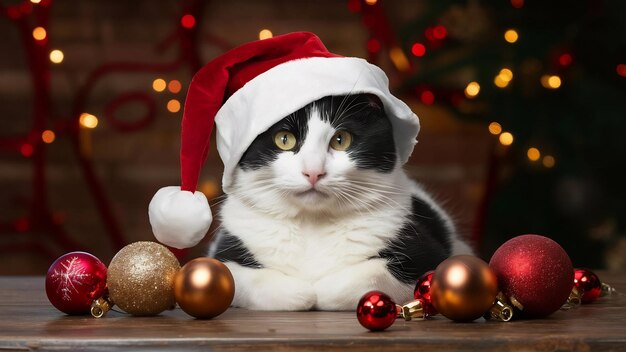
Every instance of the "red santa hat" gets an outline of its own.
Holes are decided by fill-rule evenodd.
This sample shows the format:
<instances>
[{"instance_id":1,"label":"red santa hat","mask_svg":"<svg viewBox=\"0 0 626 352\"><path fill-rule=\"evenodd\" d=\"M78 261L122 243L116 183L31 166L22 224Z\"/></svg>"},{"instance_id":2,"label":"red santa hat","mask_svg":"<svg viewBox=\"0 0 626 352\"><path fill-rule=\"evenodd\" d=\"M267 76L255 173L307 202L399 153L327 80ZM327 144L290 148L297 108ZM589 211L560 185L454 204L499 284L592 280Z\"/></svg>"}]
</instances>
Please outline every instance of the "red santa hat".
<instances>
[{"instance_id":1,"label":"red santa hat","mask_svg":"<svg viewBox=\"0 0 626 352\"><path fill-rule=\"evenodd\" d=\"M405 164L413 150L419 128L419 120L406 104L389 93L388 79L381 69L360 58L344 57L329 52L319 38L312 33L298 32L248 43L231 50L207 64L196 73L190 84L184 108L182 124L180 159L181 167L181 185L162 188L155 195L149 205L149 217L154 235L162 243L177 248L186 248L196 245L206 234L213 218L206 197L196 189L200 172L209 151L210 137L215 123L217 127L217 148L224 165L222 184L224 192L228 194L231 190L235 168L243 154L256 137L289 114L325 96L365 93L374 94L380 99L393 127L394 140L400 161Z\"/></svg>"}]
</instances>

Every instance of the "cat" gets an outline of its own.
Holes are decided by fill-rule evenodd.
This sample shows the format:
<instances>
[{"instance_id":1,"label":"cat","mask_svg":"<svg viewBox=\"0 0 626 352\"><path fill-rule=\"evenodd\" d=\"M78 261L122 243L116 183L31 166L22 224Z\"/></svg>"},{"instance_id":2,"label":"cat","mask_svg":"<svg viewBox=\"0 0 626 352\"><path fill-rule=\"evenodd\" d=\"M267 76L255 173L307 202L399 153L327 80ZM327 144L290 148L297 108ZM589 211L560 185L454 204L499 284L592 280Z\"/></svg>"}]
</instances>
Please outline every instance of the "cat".
<instances>
[{"instance_id":1,"label":"cat","mask_svg":"<svg viewBox=\"0 0 626 352\"><path fill-rule=\"evenodd\" d=\"M224 201L220 214L221 226L210 247L209 255L225 263L234 275L236 289L233 306L257 310L353 310L363 293L376 289L387 293L397 304L412 300L415 280L451 255L471 253L471 248L457 236L451 219L420 186L406 175L396 153L391 124L379 99L373 95L355 94L342 96L328 96L313 102L284 118L255 139L238 163L232 191Z\"/></svg>"}]
</instances>

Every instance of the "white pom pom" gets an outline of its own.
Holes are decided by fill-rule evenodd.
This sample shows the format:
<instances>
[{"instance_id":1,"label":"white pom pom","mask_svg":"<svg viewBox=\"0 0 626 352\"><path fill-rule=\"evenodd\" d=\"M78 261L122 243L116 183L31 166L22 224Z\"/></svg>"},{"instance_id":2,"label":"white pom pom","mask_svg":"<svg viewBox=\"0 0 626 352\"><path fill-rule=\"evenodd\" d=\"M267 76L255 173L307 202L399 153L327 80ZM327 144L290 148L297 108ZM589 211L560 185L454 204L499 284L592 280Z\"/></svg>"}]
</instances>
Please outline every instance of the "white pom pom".
<instances>
[{"instance_id":1,"label":"white pom pom","mask_svg":"<svg viewBox=\"0 0 626 352\"><path fill-rule=\"evenodd\" d=\"M202 192L195 192L181 191L180 187L175 186L161 188L154 196L149 205L148 213L153 232L158 241L169 246L177 248L188 248L197 244L206 234L212 222L212 214L207 200L205 196Z\"/></svg>"}]
</instances>

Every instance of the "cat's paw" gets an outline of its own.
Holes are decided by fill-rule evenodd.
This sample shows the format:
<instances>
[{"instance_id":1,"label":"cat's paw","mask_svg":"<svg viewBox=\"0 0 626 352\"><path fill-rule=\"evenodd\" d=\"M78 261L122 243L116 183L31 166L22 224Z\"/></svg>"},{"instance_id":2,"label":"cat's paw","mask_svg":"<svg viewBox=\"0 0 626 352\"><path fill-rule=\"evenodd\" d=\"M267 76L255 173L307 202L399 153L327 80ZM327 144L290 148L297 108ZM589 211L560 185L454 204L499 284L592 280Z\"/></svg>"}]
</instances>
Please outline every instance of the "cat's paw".
<instances>
[{"instance_id":1,"label":"cat's paw","mask_svg":"<svg viewBox=\"0 0 626 352\"><path fill-rule=\"evenodd\" d=\"M316 282L314 286L317 297L315 308L319 310L334 311L354 310L356 307L360 296L368 290L361 285L357 284L352 280L346 280L346 278L334 275L325 277Z\"/></svg>"},{"instance_id":2,"label":"cat's paw","mask_svg":"<svg viewBox=\"0 0 626 352\"><path fill-rule=\"evenodd\" d=\"M283 275L274 275L273 273L264 278L257 278L256 285L250 286L243 285L237 288L233 305L249 309L257 310L276 311L302 311L312 309L317 300L317 296L314 287L308 282L295 278Z\"/></svg>"},{"instance_id":3,"label":"cat's paw","mask_svg":"<svg viewBox=\"0 0 626 352\"><path fill-rule=\"evenodd\" d=\"M386 262L382 260L369 260L358 264L344 268L343 270L324 277L317 281L314 285L317 296L317 301L315 308L321 310L354 310L363 294L373 290L380 290L390 295L392 299L399 303L403 303L408 301L412 298L413 286L399 281L386 269Z\"/></svg>"}]
</instances>

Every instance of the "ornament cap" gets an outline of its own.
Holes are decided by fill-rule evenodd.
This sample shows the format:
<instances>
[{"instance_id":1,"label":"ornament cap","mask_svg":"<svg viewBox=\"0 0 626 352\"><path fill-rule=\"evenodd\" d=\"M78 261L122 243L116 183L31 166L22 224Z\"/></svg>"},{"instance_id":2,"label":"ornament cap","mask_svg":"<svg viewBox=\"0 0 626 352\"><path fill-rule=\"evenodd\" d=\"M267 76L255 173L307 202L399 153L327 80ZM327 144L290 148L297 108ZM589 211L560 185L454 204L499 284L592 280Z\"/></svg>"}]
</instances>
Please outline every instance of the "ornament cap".
<instances>
[{"instance_id":1,"label":"ornament cap","mask_svg":"<svg viewBox=\"0 0 626 352\"><path fill-rule=\"evenodd\" d=\"M568 310L574 308L576 308L581 305L582 301L582 295L579 289L575 286L574 286L566 302L560 309L563 310Z\"/></svg>"},{"instance_id":2,"label":"ornament cap","mask_svg":"<svg viewBox=\"0 0 626 352\"><path fill-rule=\"evenodd\" d=\"M514 311L512 307L508 304L506 298L501 291L496 297L494 303L490 309L485 315L485 318L506 322L510 321L514 315Z\"/></svg>"},{"instance_id":3,"label":"ornament cap","mask_svg":"<svg viewBox=\"0 0 626 352\"><path fill-rule=\"evenodd\" d=\"M408 321L415 319L421 320L425 319L426 315L423 307L423 303L421 299L418 299L402 306L398 306L398 317L401 317Z\"/></svg>"},{"instance_id":4,"label":"ornament cap","mask_svg":"<svg viewBox=\"0 0 626 352\"><path fill-rule=\"evenodd\" d=\"M95 318L101 318L105 316L112 307L113 303L108 300L102 297L93 301L90 312L91 312L91 315Z\"/></svg>"},{"instance_id":5,"label":"ornament cap","mask_svg":"<svg viewBox=\"0 0 626 352\"><path fill-rule=\"evenodd\" d=\"M605 283L602 283L601 286L601 297L608 296L610 296L616 293L616 289L611 286Z\"/></svg>"}]
</instances>

